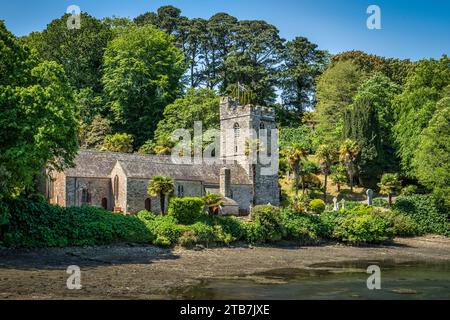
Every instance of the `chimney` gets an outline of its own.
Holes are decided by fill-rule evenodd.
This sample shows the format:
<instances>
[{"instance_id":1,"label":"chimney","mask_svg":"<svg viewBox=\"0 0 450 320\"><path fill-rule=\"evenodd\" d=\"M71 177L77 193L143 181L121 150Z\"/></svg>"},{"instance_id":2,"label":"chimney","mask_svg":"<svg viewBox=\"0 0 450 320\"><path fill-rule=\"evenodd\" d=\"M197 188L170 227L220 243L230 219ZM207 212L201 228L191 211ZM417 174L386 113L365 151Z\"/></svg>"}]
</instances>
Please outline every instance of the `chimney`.
<instances>
[{"instance_id":1,"label":"chimney","mask_svg":"<svg viewBox=\"0 0 450 320\"><path fill-rule=\"evenodd\" d=\"M222 168L220 171L220 193L225 197L231 198L231 173L230 169L226 168Z\"/></svg>"}]
</instances>

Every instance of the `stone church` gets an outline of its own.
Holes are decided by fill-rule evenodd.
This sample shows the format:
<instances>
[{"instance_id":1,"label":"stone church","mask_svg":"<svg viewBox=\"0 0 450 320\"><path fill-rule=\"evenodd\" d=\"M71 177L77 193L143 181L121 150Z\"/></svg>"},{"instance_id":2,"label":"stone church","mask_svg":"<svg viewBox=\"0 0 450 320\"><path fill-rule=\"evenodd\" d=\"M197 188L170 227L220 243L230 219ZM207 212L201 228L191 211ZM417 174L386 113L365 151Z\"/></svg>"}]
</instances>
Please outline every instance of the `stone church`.
<instances>
[{"instance_id":1,"label":"stone church","mask_svg":"<svg viewBox=\"0 0 450 320\"><path fill-rule=\"evenodd\" d=\"M249 213L251 207L260 204L268 204L279 205L279 191L277 170L270 175L261 173L265 166L250 161L247 149L248 141L255 140L261 128L269 131L276 128L273 109L251 105L241 106L231 97L223 97L220 103L220 162L212 164L175 164L170 156L130 154L81 150L75 160L75 166L64 171L51 173L47 183L46 195L50 203L62 206L72 206L91 205L126 214L133 214L145 209L156 213L160 213L160 200L156 197L150 197L147 193L148 181L155 176L167 176L175 181L175 197L201 197L208 193L221 194L224 200L224 213L245 215Z\"/></svg>"}]
</instances>

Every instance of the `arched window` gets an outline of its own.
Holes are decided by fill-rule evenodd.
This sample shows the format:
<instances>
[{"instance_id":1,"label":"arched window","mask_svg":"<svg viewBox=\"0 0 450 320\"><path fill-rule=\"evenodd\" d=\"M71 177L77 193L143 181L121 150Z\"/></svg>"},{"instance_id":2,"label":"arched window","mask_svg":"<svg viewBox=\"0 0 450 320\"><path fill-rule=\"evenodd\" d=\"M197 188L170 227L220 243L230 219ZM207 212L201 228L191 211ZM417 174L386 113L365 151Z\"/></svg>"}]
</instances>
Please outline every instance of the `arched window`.
<instances>
[{"instance_id":1,"label":"arched window","mask_svg":"<svg viewBox=\"0 0 450 320\"><path fill-rule=\"evenodd\" d=\"M180 197L180 198L184 197L184 186L182 185L178 185L177 190L178 197Z\"/></svg>"},{"instance_id":2,"label":"arched window","mask_svg":"<svg viewBox=\"0 0 450 320\"><path fill-rule=\"evenodd\" d=\"M84 204L89 204L91 201L91 197L88 189L87 188L83 188L82 190L81 199L81 203Z\"/></svg>"},{"instance_id":3,"label":"arched window","mask_svg":"<svg viewBox=\"0 0 450 320\"><path fill-rule=\"evenodd\" d=\"M234 130L234 136L235 138L239 138L240 134L240 125L237 123L235 123L233 128Z\"/></svg>"},{"instance_id":4,"label":"arched window","mask_svg":"<svg viewBox=\"0 0 450 320\"><path fill-rule=\"evenodd\" d=\"M47 196L48 199L53 199L54 195L54 181L52 177L50 177L48 181L48 185Z\"/></svg>"},{"instance_id":5,"label":"arched window","mask_svg":"<svg viewBox=\"0 0 450 320\"><path fill-rule=\"evenodd\" d=\"M119 178L117 174L114 178L113 190L115 197L116 201L118 200L119 194Z\"/></svg>"},{"instance_id":6,"label":"arched window","mask_svg":"<svg viewBox=\"0 0 450 320\"><path fill-rule=\"evenodd\" d=\"M151 199L149 198L148 197L145 201L145 210L150 212L151 210Z\"/></svg>"},{"instance_id":7,"label":"arched window","mask_svg":"<svg viewBox=\"0 0 450 320\"><path fill-rule=\"evenodd\" d=\"M107 198L102 198L101 204L102 202L102 207L103 209L108 210L108 202Z\"/></svg>"}]
</instances>

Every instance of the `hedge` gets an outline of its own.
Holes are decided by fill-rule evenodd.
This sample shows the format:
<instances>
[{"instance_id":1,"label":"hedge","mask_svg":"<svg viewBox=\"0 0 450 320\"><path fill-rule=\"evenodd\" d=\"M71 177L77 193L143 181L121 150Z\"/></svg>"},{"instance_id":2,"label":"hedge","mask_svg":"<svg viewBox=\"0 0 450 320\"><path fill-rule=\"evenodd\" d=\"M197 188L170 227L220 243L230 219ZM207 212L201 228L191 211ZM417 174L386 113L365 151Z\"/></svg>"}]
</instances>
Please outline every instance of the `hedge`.
<instances>
[{"instance_id":1,"label":"hedge","mask_svg":"<svg viewBox=\"0 0 450 320\"><path fill-rule=\"evenodd\" d=\"M450 236L449 210L445 205L444 201L432 195L414 195L410 196L401 196L397 198L394 207L395 211L412 218L418 225L420 233L432 233Z\"/></svg>"}]
</instances>

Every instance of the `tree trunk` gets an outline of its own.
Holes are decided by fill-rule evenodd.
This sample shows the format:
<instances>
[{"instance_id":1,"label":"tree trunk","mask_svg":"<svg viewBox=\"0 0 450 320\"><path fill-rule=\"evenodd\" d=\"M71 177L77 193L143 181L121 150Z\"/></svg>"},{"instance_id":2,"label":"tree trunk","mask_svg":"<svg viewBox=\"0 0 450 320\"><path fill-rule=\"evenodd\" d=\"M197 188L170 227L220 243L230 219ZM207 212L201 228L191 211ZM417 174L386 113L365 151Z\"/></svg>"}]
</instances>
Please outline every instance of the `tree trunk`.
<instances>
[{"instance_id":1,"label":"tree trunk","mask_svg":"<svg viewBox=\"0 0 450 320\"><path fill-rule=\"evenodd\" d=\"M302 181L302 193L304 196L306 187L305 184L305 179L303 174L301 179Z\"/></svg>"},{"instance_id":2,"label":"tree trunk","mask_svg":"<svg viewBox=\"0 0 450 320\"><path fill-rule=\"evenodd\" d=\"M327 203L327 190L328 176L329 175L325 174L324 181L324 202Z\"/></svg>"},{"instance_id":3,"label":"tree trunk","mask_svg":"<svg viewBox=\"0 0 450 320\"><path fill-rule=\"evenodd\" d=\"M298 196L299 188L299 178L298 173L294 173L295 182L295 186L296 196Z\"/></svg>"},{"instance_id":4,"label":"tree trunk","mask_svg":"<svg viewBox=\"0 0 450 320\"><path fill-rule=\"evenodd\" d=\"M163 193L161 193L160 196L160 203L161 213L163 217L165 214L165 197Z\"/></svg>"},{"instance_id":5,"label":"tree trunk","mask_svg":"<svg viewBox=\"0 0 450 320\"><path fill-rule=\"evenodd\" d=\"M337 188L339 193L341 191L341 187L340 183L337 183Z\"/></svg>"},{"instance_id":6,"label":"tree trunk","mask_svg":"<svg viewBox=\"0 0 450 320\"><path fill-rule=\"evenodd\" d=\"M392 205L392 195L390 194L388 194L388 201L390 208Z\"/></svg>"},{"instance_id":7,"label":"tree trunk","mask_svg":"<svg viewBox=\"0 0 450 320\"><path fill-rule=\"evenodd\" d=\"M350 192L353 193L353 164L354 163L350 162L349 167L349 171L350 187Z\"/></svg>"}]
</instances>

